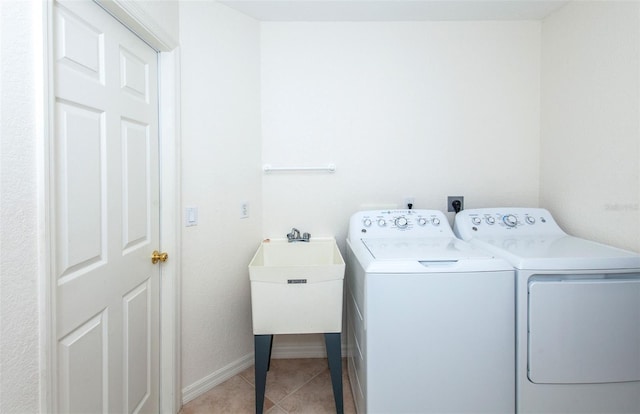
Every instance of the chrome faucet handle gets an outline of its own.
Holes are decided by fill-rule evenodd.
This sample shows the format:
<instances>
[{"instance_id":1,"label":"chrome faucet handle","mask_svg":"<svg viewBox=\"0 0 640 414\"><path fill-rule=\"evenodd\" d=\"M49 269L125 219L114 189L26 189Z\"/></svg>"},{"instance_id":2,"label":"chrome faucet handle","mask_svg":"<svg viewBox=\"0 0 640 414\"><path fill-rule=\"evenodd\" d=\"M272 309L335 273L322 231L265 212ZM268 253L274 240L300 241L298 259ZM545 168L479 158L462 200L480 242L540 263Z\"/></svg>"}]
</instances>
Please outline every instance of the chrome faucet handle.
<instances>
[{"instance_id":1,"label":"chrome faucet handle","mask_svg":"<svg viewBox=\"0 0 640 414\"><path fill-rule=\"evenodd\" d=\"M289 242L296 241L300 239L300 233L298 229L294 228L292 228L291 232L287 234L287 238Z\"/></svg>"},{"instance_id":2,"label":"chrome faucet handle","mask_svg":"<svg viewBox=\"0 0 640 414\"><path fill-rule=\"evenodd\" d=\"M288 242L309 242L311 237L310 233L304 232L301 237L301 235L298 229L294 228L292 228L291 232L286 235L287 237Z\"/></svg>"}]
</instances>

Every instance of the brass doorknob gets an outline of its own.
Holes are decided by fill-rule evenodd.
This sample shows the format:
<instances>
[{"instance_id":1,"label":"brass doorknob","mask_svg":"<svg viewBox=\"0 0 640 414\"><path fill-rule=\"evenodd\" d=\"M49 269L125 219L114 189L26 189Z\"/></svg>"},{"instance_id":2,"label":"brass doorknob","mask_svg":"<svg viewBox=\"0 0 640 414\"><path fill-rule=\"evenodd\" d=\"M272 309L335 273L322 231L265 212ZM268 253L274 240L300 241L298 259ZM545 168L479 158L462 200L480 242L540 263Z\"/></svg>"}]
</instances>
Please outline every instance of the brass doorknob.
<instances>
[{"instance_id":1,"label":"brass doorknob","mask_svg":"<svg viewBox=\"0 0 640 414\"><path fill-rule=\"evenodd\" d=\"M168 253L165 252L161 253L159 251L155 250L152 254L151 259L153 264L155 264L159 262L166 262L168 258Z\"/></svg>"}]
</instances>

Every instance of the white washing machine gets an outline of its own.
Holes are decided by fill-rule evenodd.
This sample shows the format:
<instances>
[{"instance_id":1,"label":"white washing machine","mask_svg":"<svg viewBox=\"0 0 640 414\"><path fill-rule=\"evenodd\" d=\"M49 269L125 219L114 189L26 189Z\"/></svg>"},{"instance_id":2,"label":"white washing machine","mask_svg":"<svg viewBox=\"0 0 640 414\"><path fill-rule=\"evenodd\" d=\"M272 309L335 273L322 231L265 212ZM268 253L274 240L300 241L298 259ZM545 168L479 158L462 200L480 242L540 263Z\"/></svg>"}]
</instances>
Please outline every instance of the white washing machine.
<instances>
[{"instance_id":1,"label":"white washing machine","mask_svg":"<svg viewBox=\"0 0 640 414\"><path fill-rule=\"evenodd\" d=\"M351 217L347 245L347 315L348 373L358 413L513 413L515 408L514 271L506 261L494 258L455 237L443 213L432 210L360 211Z\"/></svg>"},{"instance_id":2,"label":"white washing machine","mask_svg":"<svg viewBox=\"0 0 640 414\"><path fill-rule=\"evenodd\" d=\"M516 268L517 344L517 399L517 413L626 413L640 413L640 255L567 235L557 224L547 210L535 208L489 208L462 211L455 217L454 230L459 237L508 260Z\"/></svg>"}]
</instances>

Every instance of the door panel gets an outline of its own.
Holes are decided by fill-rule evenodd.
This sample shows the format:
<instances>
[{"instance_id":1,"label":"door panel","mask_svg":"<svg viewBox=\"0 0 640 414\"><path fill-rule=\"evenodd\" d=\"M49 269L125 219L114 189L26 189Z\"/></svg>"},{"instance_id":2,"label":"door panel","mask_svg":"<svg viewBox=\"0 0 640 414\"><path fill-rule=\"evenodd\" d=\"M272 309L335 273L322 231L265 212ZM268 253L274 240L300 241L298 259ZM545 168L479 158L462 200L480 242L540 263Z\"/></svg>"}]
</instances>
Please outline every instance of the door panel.
<instances>
[{"instance_id":1,"label":"door panel","mask_svg":"<svg viewBox=\"0 0 640 414\"><path fill-rule=\"evenodd\" d=\"M57 1L54 6L54 26L55 48L54 85L56 108L52 166L53 231L55 283L55 311L58 364L57 402L59 412L159 412L159 297L160 268L150 261L152 251L159 248L158 102L157 83L157 53L91 1Z\"/></svg>"},{"instance_id":2,"label":"door panel","mask_svg":"<svg viewBox=\"0 0 640 414\"><path fill-rule=\"evenodd\" d=\"M108 345L107 341L108 333L107 315L104 311L97 315L60 340L58 357L59 399L60 412L71 413L90 413L107 411L108 386ZM79 382L84 385L78 387Z\"/></svg>"},{"instance_id":3,"label":"door panel","mask_svg":"<svg viewBox=\"0 0 640 414\"><path fill-rule=\"evenodd\" d=\"M132 52L121 46L120 53L120 72L121 86L124 91L141 100L148 103L149 95L148 91L149 85L149 66Z\"/></svg>"},{"instance_id":4,"label":"door panel","mask_svg":"<svg viewBox=\"0 0 640 414\"><path fill-rule=\"evenodd\" d=\"M59 283L63 284L81 274L105 262L106 213L103 207L103 192L106 185L106 179L103 169L105 153L104 112L74 103L58 101L56 105L57 143L56 159L58 168L57 177L57 237L56 241L58 254L57 258Z\"/></svg>"},{"instance_id":5,"label":"door panel","mask_svg":"<svg viewBox=\"0 0 640 414\"><path fill-rule=\"evenodd\" d=\"M56 35L56 55L58 62L100 83L104 84L104 33L99 29L92 26L91 23L79 17L63 8L57 8L56 19L57 30Z\"/></svg>"},{"instance_id":6,"label":"door panel","mask_svg":"<svg viewBox=\"0 0 640 414\"><path fill-rule=\"evenodd\" d=\"M136 248L142 248L149 245L151 212L149 203L150 183L149 159L152 154L149 136L149 126L132 121L122 119L122 132L123 152L122 157L124 161L122 174L123 178L123 246L125 254Z\"/></svg>"},{"instance_id":7,"label":"door panel","mask_svg":"<svg viewBox=\"0 0 640 414\"><path fill-rule=\"evenodd\" d=\"M152 382L150 366L152 361L149 360L151 343L151 308L151 292L149 281L145 282L126 295L123 301L123 310L125 323L124 332L124 364L125 368L124 379L124 401L127 405L125 412L134 412L150 398Z\"/></svg>"}]
</instances>

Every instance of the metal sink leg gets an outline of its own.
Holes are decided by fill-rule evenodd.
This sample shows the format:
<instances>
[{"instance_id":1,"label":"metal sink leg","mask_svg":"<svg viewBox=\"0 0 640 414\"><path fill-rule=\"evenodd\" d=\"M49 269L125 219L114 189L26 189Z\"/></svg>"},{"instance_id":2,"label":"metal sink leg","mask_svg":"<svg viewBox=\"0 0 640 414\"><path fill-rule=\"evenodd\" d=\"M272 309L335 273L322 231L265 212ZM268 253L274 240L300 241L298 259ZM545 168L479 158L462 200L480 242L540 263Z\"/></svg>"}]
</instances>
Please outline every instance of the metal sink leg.
<instances>
[{"instance_id":1,"label":"metal sink leg","mask_svg":"<svg viewBox=\"0 0 640 414\"><path fill-rule=\"evenodd\" d=\"M273 339L273 335L254 335L255 374L255 392L256 414L262 414L264 405L264 400L266 383L267 371L269 370L272 345Z\"/></svg>"},{"instance_id":2,"label":"metal sink leg","mask_svg":"<svg viewBox=\"0 0 640 414\"><path fill-rule=\"evenodd\" d=\"M341 333L324 333L325 341L333 391L336 410L337 414L343 414L344 410L343 405L343 394L342 371L341 342Z\"/></svg>"},{"instance_id":3,"label":"metal sink leg","mask_svg":"<svg viewBox=\"0 0 640 414\"><path fill-rule=\"evenodd\" d=\"M256 414L263 414L267 372L270 366L271 353L273 340L273 335L254 335L255 371L255 392ZM341 352L341 333L324 333L325 341L333 391L334 395L334 400L337 414L343 414L344 410L343 405L342 361Z\"/></svg>"}]
</instances>

